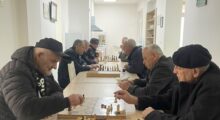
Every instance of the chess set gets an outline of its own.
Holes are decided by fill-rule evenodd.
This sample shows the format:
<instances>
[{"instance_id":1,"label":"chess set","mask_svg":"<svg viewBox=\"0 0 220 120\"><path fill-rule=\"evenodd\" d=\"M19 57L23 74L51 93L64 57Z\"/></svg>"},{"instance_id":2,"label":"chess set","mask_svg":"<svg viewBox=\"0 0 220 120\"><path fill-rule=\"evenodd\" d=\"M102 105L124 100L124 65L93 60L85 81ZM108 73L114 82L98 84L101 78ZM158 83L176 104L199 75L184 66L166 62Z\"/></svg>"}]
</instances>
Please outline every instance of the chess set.
<instances>
[{"instance_id":1,"label":"chess set","mask_svg":"<svg viewBox=\"0 0 220 120\"><path fill-rule=\"evenodd\" d=\"M125 104L123 100L117 100L116 98L112 97L107 97L105 98L85 98L85 100L83 104L74 108L70 109L68 109L72 120L124 120L126 119Z\"/></svg>"},{"instance_id":2,"label":"chess set","mask_svg":"<svg viewBox=\"0 0 220 120\"><path fill-rule=\"evenodd\" d=\"M118 64L113 65L101 64L100 64L96 71L88 71L87 73L87 77L120 77L120 73L119 66Z\"/></svg>"},{"instance_id":3,"label":"chess set","mask_svg":"<svg viewBox=\"0 0 220 120\"><path fill-rule=\"evenodd\" d=\"M119 62L118 57L119 56L111 55L113 56L108 56L100 57L99 60L101 62Z\"/></svg>"}]
</instances>

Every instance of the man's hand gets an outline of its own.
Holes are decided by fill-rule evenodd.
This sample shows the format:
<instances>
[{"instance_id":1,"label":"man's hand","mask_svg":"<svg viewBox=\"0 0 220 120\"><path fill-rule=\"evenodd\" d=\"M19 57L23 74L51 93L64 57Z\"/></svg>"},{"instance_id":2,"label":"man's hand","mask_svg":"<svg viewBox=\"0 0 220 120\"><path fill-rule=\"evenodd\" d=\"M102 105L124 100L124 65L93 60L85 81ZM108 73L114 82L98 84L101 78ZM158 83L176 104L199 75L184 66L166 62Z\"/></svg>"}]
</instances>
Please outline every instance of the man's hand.
<instances>
[{"instance_id":1,"label":"man's hand","mask_svg":"<svg viewBox=\"0 0 220 120\"><path fill-rule=\"evenodd\" d=\"M123 81L118 82L119 87L123 90L128 90L129 86L133 83L132 82L127 80L123 80Z\"/></svg>"},{"instance_id":2,"label":"man's hand","mask_svg":"<svg viewBox=\"0 0 220 120\"><path fill-rule=\"evenodd\" d=\"M152 112L155 111L152 107L147 107L149 108L145 108L145 109L142 113L142 117L145 118Z\"/></svg>"},{"instance_id":3,"label":"man's hand","mask_svg":"<svg viewBox=\"0 0 220 120\"><path fill-rule=\"evenodd\" d=\"M125 70L129 69L128 68L128 64L124 65Z\"/></svg>"},{"instance_id":4,"label":"man's hand","mask_svg":"<svg viewBox=\"0 0 220 120\"><path fill-rule=\"evenodd\" d=\"M82 95L78 94L73 94L68 97L70 104L70 106L76 106L82 104L84 100L84 97Z\"/></svg>"},{"instance_id":5,"label":"man's hand","mask_svg":"<svg viewBox=\"0 0 220 120\"><path fill-rule=\"evenodd\" d=\"M98 64L92 64L87 66L91 67L90 68L90 70L95 70L100 67L99 66Z\"/></svg>"},{"instance_id":6,"label":"man's hand","mask_svg":"<svg viewBox=\"0 0 220 120\"><path fill-rule=\"evenodd\" d=\"M137 104L138 102L138 98L134 96L133 96L130 94L125 90L121 90L114 92L114 96L118 99L123 99L126 103L131 104Z\"/></svg>"}]
</instances>

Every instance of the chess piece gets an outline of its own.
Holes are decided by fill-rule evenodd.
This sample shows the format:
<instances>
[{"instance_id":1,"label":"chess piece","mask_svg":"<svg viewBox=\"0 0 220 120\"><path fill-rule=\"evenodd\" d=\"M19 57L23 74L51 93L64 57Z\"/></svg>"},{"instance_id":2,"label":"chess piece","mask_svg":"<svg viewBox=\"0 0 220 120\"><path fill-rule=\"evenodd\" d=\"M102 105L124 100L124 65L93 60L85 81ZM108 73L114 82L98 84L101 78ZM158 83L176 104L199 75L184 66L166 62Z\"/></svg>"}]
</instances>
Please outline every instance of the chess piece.
<instances>
[{"instance_id":1,"label":"chess piece","mask_svg":"<svg viewBox=\"0 0 220 120\"><path fill-rule=\"evenodd\" d=\"M111 111L111 106L108 106L106 110L107 115L109 115L109 114Z\"/></svg>"},{"instance_id":2,"label":"chess piece","mask_svg":"<svg viewBox=\"0 0 220 120\"><path fill-rule=\"evenodd\" d=\"M117 103L117 98L115 97L114 103Z\"/></svg>"},{"instance_id":3,"label":"chess piece","mask_svg":"<svg viewBox=\"0 0 220 120\"><path fill-rule=\"evenodd\" d=\"M120 114L120 104L117 104L117 110L116 108L115 114Z\"/></svg>"},{"instance_id":4,"label":"chess piece","mask_svg":"<svg viewBox=\"0 0 220 120\"><path fill-rule=\"evenodd\" d=\"M110 106L110 112L112 112L113 108L112 103Z\"/></svg>"},{"instance_id":5,"label":"chess piece","mask_svg":"<svg viewBox=\"0 0 220 120\"><path fill-rule=\"evenodd\" d=\"M120 112L120 104L118 104L117 107L117 112Z\"/></svg>"},{"instance_id":6,"label":"chess piece","mask_svg":"<svg viewBox=\"0 0 220 120\"><path fill-rule=\"evenodd\" d=\"M71 111L71 107L68 107L68 111Z\"/></svg>"},{"instance_id":7,"label":"chess piece","mask_svg":"<svg viewBox=\"0 0 220 120\"><path fill-rule=\"evenodd\" d=\"M106 105L102 104L101 103L101 108L106 108Z\"/></svg>"}]
</instances>

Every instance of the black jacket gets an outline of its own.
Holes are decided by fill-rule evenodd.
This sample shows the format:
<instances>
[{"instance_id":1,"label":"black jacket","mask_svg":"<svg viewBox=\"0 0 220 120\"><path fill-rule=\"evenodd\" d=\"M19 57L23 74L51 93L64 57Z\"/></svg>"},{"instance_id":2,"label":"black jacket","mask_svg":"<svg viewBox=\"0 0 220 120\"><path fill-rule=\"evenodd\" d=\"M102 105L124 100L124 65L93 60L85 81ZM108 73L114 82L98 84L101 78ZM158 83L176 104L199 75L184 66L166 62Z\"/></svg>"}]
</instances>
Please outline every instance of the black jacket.
<instances>
[{"instance_id":1,"label":"black jacket","mask_svg":"<svg viewBox=\"0 0 220 120\"><path fill-rule=\"evenodd\" d=\"M147 74L147 71L143 63L142 50L142 48L140 47L135 47L132 51L128 57L128 69L125 69L129 72L132 73L136 73L139 77L140 78L145 78Z\"/></svg>"},{"instance_id":2,"label":"black jacket","mask_svg":"<svg viewBox=\"0 0 220 120\"><path fill-rule=\"evenodd\" d=\"M68 107L69 105L68 99L63 97L62 91L58 84L54 80L52 76L45 77L41 75L35 67L33 55L33 47L25 47L17 50L12 56L12 61L10 61L1 69L0 74L0 120L37 120L56 113L63 110L63 109ZM38 95L40 90L38 86L41 78L45 80L45 94L42 96Z\"/></svg>"},{"instance_id":3,"label":"black jacket","mask_svg":"<svg viewBox=\"0 0 220 120\"><path fill-rule=\"evenodd\" d=\"M90 59L88 53L86 52L84 52L82 56L83 60L89 65L94 64L96 64L96 61L94 59Z\"/></svg>"},{"instance_id":4,"label":"black jacket","mask_svg":"<svg viewBox=\"0 0 220 120\"><path fill-rule=\"evenodd\" d=\"M173 71L174 65L171 58L169 57L162 56L154 66L152 69L153 70L148 70L148 76L145 80L139 79L138 79L134 81L134 85L131 85L128 90L129 92L130 93L136 96L147 96L164 94L165 93L177 83L177 78L175 74L173 74ZM142 107L137 105L136 108L138 109Z\"/></svg>"},{"instance_id":5,"label":"black jacket","mask_svg":"<svg viewBox=\"0 0 220 120\"><path fill-rule=\"evenodd\" d=\"M96 49L94 48L90 45L89 49L87 50L86 55L87 55L89 59L94 60L95 60L96 56L97 58L96 53Z\"/></svg>"},{"instance_id":6,"label":"black jacket","mask_svg":"<svg viewBox=\"0 0 220 120\"><path fill-rule=\"evenodd\" d=\"M86 65L88 64L83 60L81 56L76 53L72 48L72 47L68 49L63 53L65 53L70 56L70 59L69 60L63 59L62 58L59 64L58 73L58 80L61 87L64 88L69 84L70 80L69 81L68 65L70 63L73 61L74 61L74 63L76 74L80 73L78 72L86 71L90 70L90 67Z\"/></svg>"},{"instance_id":7,"label":"black jacket","mask_svg":"<svg viewBox=\"0 0 220 120\"><path fill-rule=\"evenodd\" d=\"M193 83L186 83L182 82L177 86L173 89L171 90L167 93L163 95L147 97L139 97L138 100L138 104L139 104L144 108L151 106L156 109L160 109L165 110L167 109L171 111L171 114L162 113L158 111L155 111L149 114L145 119L146 120L220 120L220 86L220 70L218 66L213 63L212 62L208 70Z\"/></svg>"}]
</instances>

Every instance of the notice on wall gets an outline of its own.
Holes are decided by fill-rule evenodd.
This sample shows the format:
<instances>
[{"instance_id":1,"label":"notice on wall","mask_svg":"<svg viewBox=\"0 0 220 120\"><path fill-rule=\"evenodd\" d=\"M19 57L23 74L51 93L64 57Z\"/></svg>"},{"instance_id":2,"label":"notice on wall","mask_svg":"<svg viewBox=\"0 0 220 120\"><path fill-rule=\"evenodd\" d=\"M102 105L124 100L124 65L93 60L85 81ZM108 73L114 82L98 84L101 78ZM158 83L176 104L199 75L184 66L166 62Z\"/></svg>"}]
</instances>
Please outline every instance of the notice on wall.
<instances>
[{"instance_id":1,"label":"notice on wall","mask_svg":"<svg viewBox=\"0 0 220 120\"><path fill-rule=\"evenodd\" d=\"M201 7L207 5L207 0L197 0L196 5L197 7Z\"/></svg>"}]
</instances>

